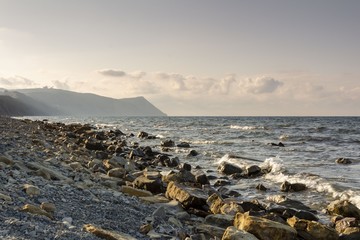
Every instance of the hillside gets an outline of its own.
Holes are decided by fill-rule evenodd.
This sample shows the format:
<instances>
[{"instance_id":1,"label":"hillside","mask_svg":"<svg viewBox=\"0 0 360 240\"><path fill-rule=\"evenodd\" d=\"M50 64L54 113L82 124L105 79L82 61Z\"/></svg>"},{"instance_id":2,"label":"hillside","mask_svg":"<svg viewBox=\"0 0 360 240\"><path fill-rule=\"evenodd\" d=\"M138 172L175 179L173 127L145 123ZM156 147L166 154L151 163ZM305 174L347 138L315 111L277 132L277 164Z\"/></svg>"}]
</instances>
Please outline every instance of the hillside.
<instances>
[{"instance_id":1,"label":"hillside","mask_svg":"<svg viewBox=\"0 0 360 240\"><path fill-rule=\"evenodd\" d=\"M27 115L25 116L38 115L44 115L44 113L28 105L21 101L10 96L2 95L0 95L0 115L3 116L22 116Z\"/></svg>"},{"instance_id":2,"label":"hillside","mask_svg":"<svg viewBox=\"0 0 360 240\"><path fill-rule=\"evenodd\" d=\"M10 96L19 100L20 102L27 103L38 113L40 112L44 115L83 116L167 116L143 97L119 99L110 98L88 93L79 93L70 91L47 88L38 88L36 89L21 89L14 91L5 91L6 95Z\"/></svg>"}]
</instances>

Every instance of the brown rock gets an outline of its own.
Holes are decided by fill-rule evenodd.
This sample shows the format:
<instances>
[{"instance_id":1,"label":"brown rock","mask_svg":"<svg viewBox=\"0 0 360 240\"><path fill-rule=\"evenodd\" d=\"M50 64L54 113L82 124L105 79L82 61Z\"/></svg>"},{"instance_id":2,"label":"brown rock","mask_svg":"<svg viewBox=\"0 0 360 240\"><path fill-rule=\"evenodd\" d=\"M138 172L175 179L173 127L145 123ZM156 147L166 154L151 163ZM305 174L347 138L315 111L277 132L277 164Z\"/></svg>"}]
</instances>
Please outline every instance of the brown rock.
<instances>
[{"instance_id":1,"label":"brown rock","mask_svg":"<svg viewBox=\"0 0 360 240\"><path fill-rule=\"evenodd\" d=\"M243 230L253 234L258 238L262 240L294 240L297 234L296 230L287 225L272 221L261 217L249 216L249 213L237 213L234 222L234 226L241 230Z\"/></svg>"},{"instance_id":2,"label":"brown rock","mask_svg":"<svg viewBox=\"0 0 360 240\"><path fill-rule=\"evenodd\" d=\"M185 208L191 208L189 207L197 208L206 205L206 201L208 197L207 193L200 189L185 186L179 183L171 182L167 185L167 189L165 195L168 198L176 200L181 203L184 207Z\"/></svg>"},{"instance_id":3,"label":"brown rock","mask_svg":"<svg viewBox=\"0 0 360 240\"><path fill-rule=\"evenodd\" d=\"M53 219L53 215L50 213L44 210L39 207L29 204L27 204L23 206L20 210L21 211L30 213L36 215L40 215L45 216L51 219Z\"/></svg>"},{"instance_id":4,"label":"brown rock","mask_svg":"<svg viewBox=\"0 0 360 240\"><path fill-rule=\"evenodd\" d=\"M312 239L327 240L335 240L339 239L339 236L335 229L329 228L329 227L318 222L301 219L297 218L294 215L294 217L287 219L287 223L292 227L296 229L301 237L308 236L304 239L310 240ZM307 234L302 234L300 233L304 232Z\"/></svg>"},{"instance_id":5,"label":"brown rock","mask_svg":"<svg viewBox=\"0 0 360 240\"><path fill-rule=\"evenodd\" d=\"M122 186L121 189L122 192L132 196L141 197L149 197L154 195L150 192L145 190L135 188L128 186Z\"/></svg>"},{"instance_id":6,"label":"brown rock","mask_svg":"<svg viewBox=\"0 0 360 240\"><path fill-rule=\"evenodd\" d=\"M336 231L339 233L343 233L346 228L351 227L357 227L359 223L357 219L352 217L353 218L348 217L346 218L344 218L336 222L335 227Z\"/></svg>"},{"instance_id":7,"label":"brown rock","mask_svg":"<svg viewBox=\"0 0 360 240\"><path fill-rule=\"evenodd\" d=\"M87 224L82 228L86 231L91 233L100 238L108 240L126 240L124 239L131 240L136 240L136 238L134 238L129 235L124 233L107 230L97 227L91 224Z\"/></svg>"},{"instance_id":8,"label":"brown rock","mask_svg":"<svg viewBox=\"0 0 360 240\"><path fill-rule=\"evenodd\" d=\"M42 204L41 202L40 208L46 211L46 212L53 213L55 212L56 208L55 204L47 202L43 202Z\"/></svg>"},{"instance_id":9,"label":"brown rock","mask_svg":"<svg viewBox=\"0 0 360 240\"><path fill-rule=\"evenodd\" d=\"M229 175L237 173L242 173L242 169L239 167L233 164L226 162L222 162L218 167L219 172L221 172L223 174Z\"/></svg>"},{"instance_id":10,"label":"brown rock","mask_svg":"<svg viewBox=\"0 0 360 240\"><path fill-rule=\"evenodd\" d=\"M116 168L110 169L107 173L107 175L110 177L120 178L124 178L125 174L126 174L126 170L124 168L118 167L120 168Z\"/></svg>"},{"instance_id":11,"label":"brown rock","mask_svg":"<svg viewBox=\"0 0 360 240\"><path fill-rule=\"evenodd\" d=\"M5 163L7 165L13 165L14 163L14 161L4 156L0 156L0 162Z\"/></svg>"},{"instance_id":12,"label":"brown rock","mask_svg":"<svg viewBox=\"0 0 360 240\"><path fill-rule=\"evenodd\" d=\"M238 230L236 227L232 226L227 228L226 229L222 237L222 240L260 240L252 234L248 232L242 230Z\"/></svg>"},{"instance_id":13,"label":"brown rock","mask_svg":"<svg viewBox=\"0 0 360 240\"><path fill-rule=\"evenodd\" d=\"M335 214L344 216L345 217L353 217L359 220L360 220L360 209L347 200L338 200L331 202L327 207L327 211L331 214L335 215Z\"/></svg>"},{"instance_id":14,"label":"brown rock","mask_svg":"<svg viewBox=\"0 0 360 240\"><path fill-rule=\"evenodd\" d=\"M162 193L166 192L165 191L165 188L163 183L161 177L153 176L150 175L144 176L143 175L136 178L133 183L134 187L141 189L143 189L151 192L155 194Z\"/></svg>"},{"instance_id":15,"label":"brown rock","mask_svg":"<svg viewBox=\"0 0 360 240\"><path fill-rule=\"evenodd\" d=\"M40 189L37 187L29 184L25 184L23 189L25 190L23 191L27 192L25 193L31 196L35 196L40 194Z\"/></svg>"}]
</instances>

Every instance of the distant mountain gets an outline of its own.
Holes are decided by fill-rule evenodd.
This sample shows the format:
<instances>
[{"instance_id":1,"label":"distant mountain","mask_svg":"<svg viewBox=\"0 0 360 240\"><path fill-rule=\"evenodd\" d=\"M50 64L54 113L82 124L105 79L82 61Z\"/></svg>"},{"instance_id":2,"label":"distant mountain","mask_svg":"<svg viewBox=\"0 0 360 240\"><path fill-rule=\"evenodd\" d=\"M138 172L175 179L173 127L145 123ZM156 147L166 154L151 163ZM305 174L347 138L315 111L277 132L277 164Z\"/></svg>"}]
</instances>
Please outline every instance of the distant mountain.
<instances>
[{"instance_id":1,"label":"distant mountain","mask_svg":"<svg viewBox=\"0 0 360 240\"><path fill-rule=\"evenodd\" d=\"M19 100L9 96L4 95L0 95L0 115L5 116L26 116L39 115L43 115L43 113L42 112L38 112L37 109L33 108Z\"/></svg>"},{"instance_id":2,"label":"distant mountain","mask_svg":"<svg viewBox=\"0 0 360 240\"><path fill-rule=\"evenodd\" d=\"M88 93L79 93L70 91L48 88L38 88L36 89L21 89L14 91L6 91L0 94L7 95L17 99L22 102L32 106L32 108L43 113L42 115L52 115L75 116L167 116L143 97L139 97L122 99L118 99L110 98Z\"/></svg>"}]
</instances>

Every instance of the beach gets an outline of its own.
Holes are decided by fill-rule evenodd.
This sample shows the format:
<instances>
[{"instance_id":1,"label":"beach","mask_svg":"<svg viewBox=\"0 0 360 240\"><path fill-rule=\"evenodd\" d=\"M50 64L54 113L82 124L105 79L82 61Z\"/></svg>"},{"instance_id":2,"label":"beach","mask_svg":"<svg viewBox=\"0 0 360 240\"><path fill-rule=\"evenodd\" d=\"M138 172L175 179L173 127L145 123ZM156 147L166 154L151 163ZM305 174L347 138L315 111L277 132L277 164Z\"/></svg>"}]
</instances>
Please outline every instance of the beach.
<instances>
[{"instance_id":1,"label":"beach","mask_svg":"<svg viewBox=\"0 0 360 240\"><path fill-rule=\"evenodd\" d=\"M68 124L45 120L34 120L0 117L1 127L0 163L1 175L0 202L2 202L0 214L0 239L262 239L358 239L360 234L358 223L360 219L360 209L348 199L332 199L321 196L322 203L309 206L307 202L297 200L299 195L312 196L308 194L309 185L300 181L282 181L277 189L271 188L266 184L261 184L271 175L275 165L264 165L249 158L250 165L238 166L231 160L237 157L228 155L219 162L215 172L201 165L201 160L194 161L204 155L200 148L191 146L192 142L179 139L164 138L147 130L132 132L127 129L110 128L94 124L72 123ZM249 186L249 182L257 183L247 191L255 193L245 195L230 186L235 179L245 182ZM278 141L267 147L283 148ZM274 197L257 197L268 195L270 191ZM352 163L343 161L340 166ZM232 124L232 129L238 128Z\"/></svg>"}]
</instances>

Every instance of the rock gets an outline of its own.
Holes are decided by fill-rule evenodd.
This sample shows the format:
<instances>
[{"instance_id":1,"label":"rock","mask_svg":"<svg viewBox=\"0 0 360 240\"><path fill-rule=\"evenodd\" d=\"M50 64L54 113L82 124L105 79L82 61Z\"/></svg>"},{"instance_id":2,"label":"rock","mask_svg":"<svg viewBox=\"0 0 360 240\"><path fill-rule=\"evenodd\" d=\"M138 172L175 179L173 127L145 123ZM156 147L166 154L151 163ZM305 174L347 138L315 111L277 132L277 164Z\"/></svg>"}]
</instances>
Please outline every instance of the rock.
<instances>
[{"instance_id":1,"label":"rock","mask_svg":"<svg viewBox=\"0 0 360 240\"><path fill-rule=\"evenodd\" d=\"M208 196L203 190L195 188L187 187L181 184L174 182L170 182L167 187L167 189L165 195L168 198L176 200L181 203L184 207L186 209L191 207L196 208L200 208L205 205L206 205L206 201L208 197Z\"/></svg>"},{"instance_id":2,"label":"rock","mask_svg":"<svg viewBox=\"0 0 360 240\"><path fill-rule=\"evenodd\" d=\"M335 228L338 233L342 233L344 232L346 228L351 227L358 227L359 223L357 219L352 217L347 217L340 220L335 223Z\"/></svg>"},{"instance_id":3,"label":"rock","mask_svg":"<svg viewBox=\"0 0 360 240\"><path fill-rule=\"evenodd\" d=\"M195 177L192 173L188 171L183 171L181 170L178 172L171 171L168 175L162 177L162 179L164 182L168 182L172 181L182 183L186 182L190 183L194 183L196 182L196 178Z\"/></svg>"},{"instance_id":4,"label":"rock","mask_svg":"<svg viewBox=\"0 0 360 240\"><path fill-rule=\"evenodd\" d=\"M307 240L317 239L330 240L337 240L339 237L338 233L333 229L327 226L317 222L308 220L300 219L294 216L295 217L289 218L286 220L289 225L297 230L299 235Z\"/></svg>"},{"instance_id":5,"label":"rock","mask_svg":"<svg viewBox=\"0 0 360 240\"><path fill-rule=\"evenodd\" d=\"M335 215L333 214L341 215L345 217L353 217L357 219L358 220L360 220L360 209L347 200L337 200L332 202L327 206L327 210L330 214Z\"/></svg>"},{"instance_id":6,"label":"rock","mask_svg":"<svg viewBox=\"0 0 360 240\"><path fill-rule=\"evenodd\" d=\"M56 208L55 204L47 202L43 202L42 204L41 202L40 208L46 211L46 212L53 213L55 212Z\"/></svg>"},{"instance_id":7,"label":"rock","mask_svg":"<svg viewBox=\"0 0 360 240\"><path fill-rule=\"evenodd\" d=\"M165 140L161 142L161 146L164 147L174 147L175 145L174 141L170 140Z\"/></svg>"},{"instance_id":8,"label":"rock","mask_svg":"<svg viewBox=\"0 0 360 240\"><path fill-rule=\"evenodd\" d=\"M199 153L195 150L190 150L190 151L187 155L187 157L194 157L199 155Z\"/></svg>"},{"instance_id":9,"label":"rock","mask_svg":"<svg viewBox=\"0 0 360 240\"><path fill-rule=\"evenodd\" d=\"M319 220L317 216L310 212L302 210L298 211L296 211L294 215L295 216L300 219L303 219L311 221L317 221Z\"/></svg>"},{"instance_id":10,"label":"rock","mask_svg":"<svg viewBox=\"0 0 360 240\"><path fill-rule=\"evenodd\" d=\"M195 170L193 173L195 177L195 182L203 185L210 184L209 180L206 174L201 170Z\"/></svg>"},{"instance_id":11,"label":"rock","mask_svg":"<svg viewBox=\"0 0 360 240\"><path fill-rule=\"evenodd\" d=\"M242 173L242 169L239 167L233 164L226 162L222 162L218 167L219 172L223 173L221 174L229 175L237 173Z\"/></svg>"},{"instance_id":12,"label":"rock","mask_svg":"<svg viewBox=\"0 0 360 240\"><path fill-rule=\"evenodd\" d=\"M301 183L296 183L292 184L286 181L284 182L283 182L280 188L281 188L281 191L286 192L295 192L302 191L306 190L306 185Z\"/></svg>"},{"instance_id":13,"label":"rock","mask_svg":"<svg viewBox=\"0 0 360 240\"><path fill-rule=\"evenodd\" d=\"M262 184L258 184L256 187L257 190L263 191L267 191L267 188Z\"/></svg>"},{"instance_id":14,"label":"rock","mask_svg":"<svg viewBox=\"0 0 360 240\"><path fill-rule=\"evenodd\" d=\"M126 170L124 168L118 167L120 168L116 168L110 169L107 173L107 175L110 177L120 178L124 178L125 174L126 174Z\"/></svg>"},{"instance_id":15,"label":"rock","mask_svg":"<svg viewBox=\"0 0 360 240\"><path fill-rule=\"evenodd\" d=\"M146 190L151 192L154 194L163 193L165 192L165 188L161 178L159 177L153 177L149 175L147 176L140 176L135 179L133 183L134 187L137 188Z\"/></svg>"},{"instance_id":16,"label":"rock","mask_svg":"<svg viewBox=\"0 0 360 240\"><path fill-rule=\"evenodd\" d=\"M12 200L13 199L9 196L5 194L1 193L0 194L0 199L5 200L3 201L11 202Z\"/></svg>"},{"instance_id":17,"label":"rock","mask_svg":"<svg viewBox=\"0 0 360 240\"><path fill-rule=\"evenodd\" d=\"M345 158L339 158L334 161L338 164L350 164L353 162L349 159Z\"/></svg>"},{"instance_id":18,"label":"rock","mask_svg":"<svg viewBox=\"0 0 360 240\"><path fill-rule=\"evenodd\" d=\"M63 174L56 170L52 169L51 169L48 167L46 167L38 163L32 162L28 162L24 164L29 168L33 170L41 171L43 174L48 175L49 175L52 180L61 180L67 182L72 182L72 180L64 176Z\"/></svg>"},{"instance_id":19,"label":"rock","mask_svg":"<svg viewBox=\"0 0 360 240\"><path fill-rule=\"evenodd\" d=\"M107 155L109 154L104 151L100 151L98 150L96 151L95 152L95 156L97 159L104 160L108 158L109 156Z\"/></svg>"},{"instance_id":20,"label":"rock","mask_svg":"<svg viewBox=\"0 0 360 240\"><path fill-rule=\"evenodd\" d=\"M227 228L226 229L221 239L224 240L260 240L252 234L248 232L242 230L238 230L236 227L232 226Z\"/></svg>"},{"instance_id":21,"label":"rock","mask_svg":"<svg viewBox=\"0 0 360 240\"><path fill-rule=\"evenodd\" d=\"M244 212L243 208L233 201L227 201L222 199L218 194L214 193L206 200L206 202L210 208L210 211L214 214L223 214L234 215L238 212Z\"/></svg>"},{"instance_id":22,"label":"rock","mask_svg":"<svg viewBox=\"0 0 360 240\"><path fill-rule=\"evenodd\" d=\"M216 226L204 224L197 224L196 226L196 230L198 233L202 233L209 239L213 237L219 238L220 239L223 235L225 231L225 228L221 228Z\"/></svg>"},{"instance_id":23,"label":"rock","mask_svg":"<svg viewBox=\"0 0 360 240\"><path fill-rule=\"evenodd\" d=\"M249 213L237 213L234 222L234 226L241 230L251 233L261 240L276 240L274 239L283 240L294 240L297 234L296 230L287 225L283 224L263 218L253 216L249 216Z\"/></svg>"},{"instance_id":24,"label":"rock","mask_svg":"<svg viewBox=\"0 0 360 240\"><path fill-rule=\"evenodd\" d=\"M190 148L190 144L187 142L182 142L176 145L176 146L180 148Z\"/></svg>"},{"instance_id":25,"label":"rock","mask_svg":"<svg viewBox=\"0 0 360 240\"><path fill-rule=\"evenodd\" d=\"M342 234L341 234L339 239L342 240L359 240L360 238L360 227L347 227L347 228L343 230Z\"/></svg>"},{"instance_id":26,"label":"rock","mask_svg":"<svg viewBox=\"0 0 360 240\"><path fill-rule=\"evenodd\" d=\"M286 146L281 142L277 143L279 144L274 143L270 143L271 146L275 146L284 147Z\"/></svg>"},{"instance_id":27,"label":"rock","mask_svg":"<svg viewBox=\"0 0 360 240\"><path fill-rule=\"evenodd\" d=\"M232 184L231 183L230 181L223 179L219 179L215 181L214 186L214 187L218 187L228 185Z\"/></svg>"},{"instance_id":28,"label":"rock","mask_svg":"<svg viewBox=\"0 0 360 240\"><path fill-rule=\"evenodd\" d=\"M87 139L85 142L85 148L91 150L104 150L107 148L100 142L102 141L98 141L94 139Z\"/></svg>"},{"instance_id":29,"label":"rock","mask_svg":"<svg viewBox=\"0 0 360 240\"><path fill-rule=\"evenodd\" d=\"M14 161L4 156L0 156L0 162L5 163L7 165L13 165L14 163Z\"/></svg>"},{"instance_id":30,"label":"rock","mask_svg":"<svg viewBox=\"0 0 360 240\"><path fill-rule=\"evenodd\" d=\"M128 186L122 186L121 188L121 192L122 192L129 195L139 197L149 197L154 195L149 191L144 190L135 188Z\"/></svg>"},{"instance_id":31,"label":"rock","mask_svg":"<svg viewBox=\"0 0 360 240\"><path fill-rule=\"evenodd\" d=\"M131 240L135 240L137 239L129 235L124 233L107 230L97 227L91 224L87 224L82 228L86 231L91 233L100 238L108 240L125 240L123 239Z\"/></svg>"},{"instance_id":32,"label":"rock","mask_svg":"<svg viewBox=\"0 0 360 240\"><path fill-rule=\"evenodd\" d=\"M27 194L31 196L35 196L40 194L40 189L37 187L29 184L25 184L23 188L26 193Z\"/></svg>"},{"instance_id":33,"label":"rock","mask_svg":"<svg viewBox=\"0 0 360 240\"><path fill-rule=\"evenodd\" d=\"M168 203L169 201L170 200L165 197L160 195L156 195L152 196L140 196L139 198L145 202L150 203ZM140 191L146 191L144 190L136 189ZM147 190L146 192L148 192Z\"/></svg>"},{"instance_id":34,"label":"rock","mask_svg":"<svg viewBox=\"0 0 360 240\"><path fill-rule=\"evenodd\" d=\"M291 208L299 210L309 211L312 212L313 210L309 207L299 201L287 198L286 196L280 195L276 195L268 198L269 200L274 202L281 206L288 207L286 208Z\"/></svg>"},{"instance_id":35,"label":"rock","mask_svg":"<svg viewBox=\"0 0 360 240\"><path fill-rule=\"evenodd\" d=\"M74 170L77 171L81 169L82 167L81 163L77 162L73 162L68 165Z\"/></svg>"},{"instance_id":36,"label":"rock","mask_svg":"<svg viewBox=\"0 0 360 240\"><path fill-rule=\"evenodd\" d=\"M153 227L151 224L147 223L148 224L145 224L141 226L140 227L139 232L145 235L154 228Z\"/></svg>"},{"instance_id":37,"label":"rock","mask_svg":"<svg viewBox=\"0 0 360 240\"><path fill-rule=\"evenodd\" d=\"M248 176L252 176L257 175L261 173L261 168L259 166L255 165L251 165L251 166L246 167L246 175Z\"/></svg>"},{"instance_id":38,"label":"rock","mask_svg":"<svg viewBox=\"0 0 360 240\"><path fill-rule=\"evenodd\" d=\"M48 217L49 219L53 219L53 215L50 213L44 210L39 207L29 204L27 204L23 206L20 210L21 211L30 213L36 215L40 215Z\"/></svg>"},{"instance_id":39,"label":"rock","mask_svg":"<svg viewBox=\"0 0 360 240\"><path fill-rule=\"evenodd\" d=\"M141 132L138 133L137 136L139 138L145 139L146 138L150 135L146 132L141 131Z\"/></svg>"},{"instance_id":40,"label":"rock","mask_svg":"<svg viewBox=\"0 0 360 240\"><path fill-rule=\"evenodd\" d=\"M190 172L192 168L190 164L186 163L181 163L183 164L180 164L179 168L180 170L189 171Z\"/></svg>"},{"instance_id":41,"label":"rock","mask_svg":"<svg viewBox=\"0 0 360 240\"><path fill-rule=\"evenodd\" d=\"M234 215L222 214L211 214L207 216L206 215L204 223L215 226L223 228L226 228L233 225L234 217Z\"/></svg>"}]
</instances>

